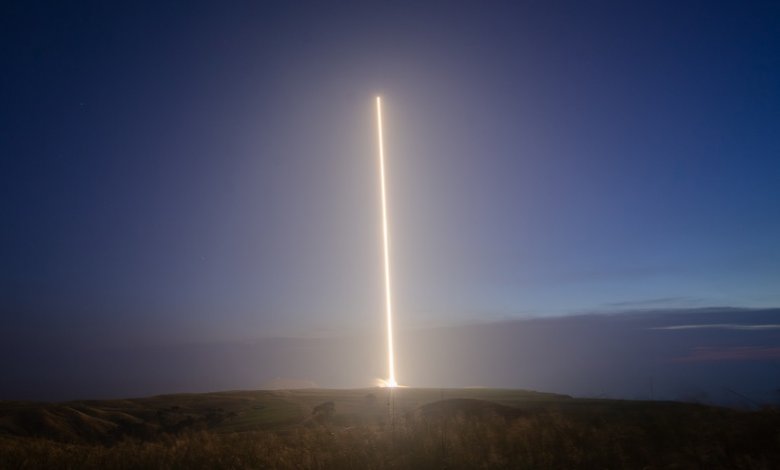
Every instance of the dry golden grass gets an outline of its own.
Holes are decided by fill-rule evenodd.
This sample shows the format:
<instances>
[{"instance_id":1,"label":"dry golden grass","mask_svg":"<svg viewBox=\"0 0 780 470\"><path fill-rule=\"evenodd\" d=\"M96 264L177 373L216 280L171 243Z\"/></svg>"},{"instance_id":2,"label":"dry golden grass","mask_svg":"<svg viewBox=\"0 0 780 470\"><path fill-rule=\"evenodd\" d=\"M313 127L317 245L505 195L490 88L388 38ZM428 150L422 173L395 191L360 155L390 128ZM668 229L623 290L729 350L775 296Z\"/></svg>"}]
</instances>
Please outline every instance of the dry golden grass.
<instances>
[{"instance_id":1,"label":"dry golden grass","mask_svg":"<svg viewBox=\"0 0 780 470\"><path fill-rule=\"evenodd\" d=\"M314 419L308 416L291 423L246 431L234 431L230 420L214 419L214 410L190 396L188 408L167 414L148 414L146 434L116 434L113 440L95 438L92 434L75 439L13 435L9 433L0 436L0 469L72 468L76 469L149 468L171 469L258 468L302 469L338 468L371 469L417 468L590 468L663 469L667 468L748 469L780 468L780 414L772 410L749 412L675 403L572 400L557 400L511 407L473 400L453 400L396 413L394 421L384 412L359 413L365 393L345 404L337 401L335 414ZM191 419L188 426L166 425L166 420L191 414L193 400L202 406L205 419ZM312 404L323 396L309 393L306 397ZM284 407L268 407L274 417ZM257 403L250 401L250 410L257 411ZM235 421L245 427L247 419ZM241 417L241 408L231 408ZM223 399L222 406L233 406Z\"/></svg>"}]
</instances>

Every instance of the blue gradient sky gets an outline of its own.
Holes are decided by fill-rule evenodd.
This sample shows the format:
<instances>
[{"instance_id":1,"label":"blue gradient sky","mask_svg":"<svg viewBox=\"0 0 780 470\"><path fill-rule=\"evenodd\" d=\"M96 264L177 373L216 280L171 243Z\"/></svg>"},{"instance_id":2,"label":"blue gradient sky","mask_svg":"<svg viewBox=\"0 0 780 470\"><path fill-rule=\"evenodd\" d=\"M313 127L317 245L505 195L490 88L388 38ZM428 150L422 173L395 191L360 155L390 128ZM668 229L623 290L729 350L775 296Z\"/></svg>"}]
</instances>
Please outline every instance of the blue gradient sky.
<instances>
[{"instance_id":1,"label":"blue gradient sky","mask_svg":"<svg viewBox=\"0 0 780 470\"><path fill-rule=\"evenodd\" d=\"M551 2L397 3L263 2L199 3L18 2L0 12L0 215L0 297L4 335L36 342L57 338L75 342L211 340L372 330L382 327L381 255L373 96L384 96L394 281L399 328L632 308L775 307L780 299L780 8L771 2Z\"/></svg>"}]
</instances>

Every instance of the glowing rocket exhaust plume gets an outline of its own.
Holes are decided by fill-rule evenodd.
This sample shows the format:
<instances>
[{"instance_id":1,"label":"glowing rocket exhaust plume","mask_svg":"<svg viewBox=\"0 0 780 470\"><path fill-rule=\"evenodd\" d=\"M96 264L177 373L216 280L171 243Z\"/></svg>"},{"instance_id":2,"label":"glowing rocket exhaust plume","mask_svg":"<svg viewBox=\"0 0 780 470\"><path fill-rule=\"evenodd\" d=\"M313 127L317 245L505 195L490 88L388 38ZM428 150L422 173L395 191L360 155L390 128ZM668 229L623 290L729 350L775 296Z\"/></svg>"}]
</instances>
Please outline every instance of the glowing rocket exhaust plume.
<instances>
[{"instance_id":1,"label":"glowing rocket exhaust plume","mask_svg":"<svg viewBox=\"0 0 780 470\"><path fill-rule=\"evenodd\" d=\"M377 109L378 139L381 186L381 196L383 241L385 285L386 311L388 360L388 369L389 377L384 382L387 387L396 387L397 383L395 378L394 357L391 294L391 284L389 251L388 226L384 156L382 124L381 99L378 95L376 99Z\"/></svg>"}]
</instances>

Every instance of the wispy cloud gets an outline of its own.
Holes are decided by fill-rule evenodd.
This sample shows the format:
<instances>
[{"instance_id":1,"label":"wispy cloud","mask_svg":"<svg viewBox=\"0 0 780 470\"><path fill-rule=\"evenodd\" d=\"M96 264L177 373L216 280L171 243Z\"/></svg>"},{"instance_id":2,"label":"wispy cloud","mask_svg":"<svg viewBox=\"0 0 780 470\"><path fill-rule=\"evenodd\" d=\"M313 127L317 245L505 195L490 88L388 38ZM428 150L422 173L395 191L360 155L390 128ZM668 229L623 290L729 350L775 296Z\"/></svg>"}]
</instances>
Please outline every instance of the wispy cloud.
<instances>
[{"instance_id":1,"label":"wispy cloud","mask_svg":"<svg viewBox=\"0 0 780 470\"><path fill-rule=\"evenodd\" d=\"M780 347L756 347L745 346L741 347L727 347L723 348L713 347L697 347L693 349L689 355L672 359L673 362L706 362L729 361L742 361L757 360L780 359Z\"/></svg>"},{"instance_id":2,"label":"wispy cloud","mask_svg":"<svg viewBox=\"0 0 780 470\"><path fill-rule=\"evenodd\" d=\"M679 296L677 297L668 297L648 299L630 301L612 302L603 304L610 307L647 307L667 305L689 305L697 303L701 301L701 299L683 296Z\"/></svg>"},{"instance_id":3,"label":"wispy cloud","mask_svg":"<svg viewBox=\"0 0 780 470\"><path fill-rule=\"evenodd\" d=\"M683 330L706 329L734 330L757 331L780 329L780 324L688 324L686 325L676 325L653 327L647 328L653 330Z\"/></svg>"}]
</instances>

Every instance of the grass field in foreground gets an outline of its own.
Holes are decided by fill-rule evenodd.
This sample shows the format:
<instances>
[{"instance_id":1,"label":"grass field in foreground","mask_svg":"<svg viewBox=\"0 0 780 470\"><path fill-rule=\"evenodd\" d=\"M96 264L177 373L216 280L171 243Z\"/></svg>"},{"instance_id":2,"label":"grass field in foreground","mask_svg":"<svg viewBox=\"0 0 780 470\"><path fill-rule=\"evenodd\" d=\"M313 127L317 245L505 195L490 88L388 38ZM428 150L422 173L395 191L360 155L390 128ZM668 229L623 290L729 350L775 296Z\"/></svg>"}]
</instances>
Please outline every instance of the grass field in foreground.
<instances>
[{"instance_id":1,"label":"grass field in foreground","mask_svg":"<svg viewBox=\"0 0 780 470\"><path fill-rule=\"evenodd\" d=\"M516 390L486 389L371 389L343 390L240 391L197 394L181 394L122 400L80 401L60 403L0 402L0 468L612 468L780 468L780 414L774 410L740 411L686 403L577 399L562 395Z\"/></svg>"}]
</instances>

